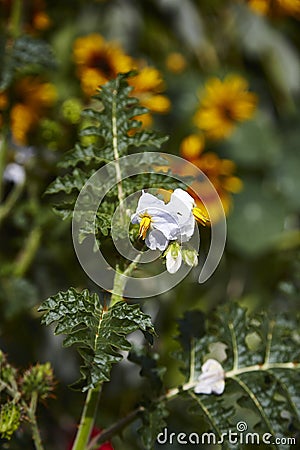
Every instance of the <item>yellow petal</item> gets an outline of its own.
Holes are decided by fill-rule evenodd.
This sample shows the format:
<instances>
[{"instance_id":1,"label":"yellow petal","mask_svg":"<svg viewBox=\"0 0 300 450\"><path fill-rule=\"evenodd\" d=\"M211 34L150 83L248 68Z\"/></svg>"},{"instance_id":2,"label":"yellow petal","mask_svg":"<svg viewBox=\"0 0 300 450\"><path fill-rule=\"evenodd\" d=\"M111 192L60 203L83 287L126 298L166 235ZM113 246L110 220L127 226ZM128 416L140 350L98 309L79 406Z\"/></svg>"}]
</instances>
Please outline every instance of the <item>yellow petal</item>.
<instances>
[{"instance_id":1,"label":"yellow petal","mask_svg":"<svg viewBox=\"0 0 300 450\"><path fill-rule=\"evenodd\" d=\"M205 225L210 222L210 220L209 218L202 209L198 207L194 207L192 210L193 216L195 217L196 221L203 225L203 226L207 226Z\"/></svg>"},{"instance_id":2,"label":"yellow petal","mask_svg":"<svg viewBox=\"0 0 300 450\"><path fill-rule=\"evenodd\" d=\"M139 237L140 237L144 240L146 237L147 232L150 227L151 223L151 217L150 217L146 215L144 216L143 216L140 223L139 232Z\"/></svg>"}]
</instances>

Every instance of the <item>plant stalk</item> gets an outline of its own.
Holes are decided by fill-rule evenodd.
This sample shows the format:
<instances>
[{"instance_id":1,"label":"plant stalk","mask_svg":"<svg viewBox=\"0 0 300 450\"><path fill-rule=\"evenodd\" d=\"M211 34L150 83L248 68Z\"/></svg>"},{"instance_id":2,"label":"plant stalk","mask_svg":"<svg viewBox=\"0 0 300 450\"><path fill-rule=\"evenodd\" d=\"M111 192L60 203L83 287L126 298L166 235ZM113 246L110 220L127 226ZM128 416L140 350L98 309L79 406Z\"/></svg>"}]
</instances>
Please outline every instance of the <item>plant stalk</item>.
<instances>
[{"instance_id":1,"label":"plant stalk","mask_svg":"<svg viewBox=\"0 0 300 450\"><path fill-rule=\"evenodd\" d=\"M136 267L139 260L142 254L138 254L135 259L131 262L124 272L118 271L116 271L115 279L114 280L113 293L111 297L111 301L110 306L112 306L116 303L123 300L123 295L128 276L130 276L133 271Z\"/></svg>"},{"instance_id":2,"label":"plant stalk","mask_svg":"<svg viewBox=\"0 0 300 450\"><path fill-rule=\"evenodd\" d=\"M27 411L28 417L29 417L32 435L32 439L33 439L36 450L43 450L44 448L42 444L42 442L36 418L36 412L38 397L38 393L33 391L31 399L30 406Z\"/></svg>"},{"instance_id":3,"label":"plant stalk","mask_svg":"<svg viewBox=\"0 0 300 450\"><path fill-rule=\"evenodd\" d=\"M91 433L93 428L99 400L102 385L100 384L95 388L89 389L84 406L79 426L75 440L73 445L72 450L85 450L87 447Z\"/></svg>"},{"instance_id":4,"label":"plant stalk","mask_svg":"<svg viewBox=\"0 0 300 450\"><path fill-rule=\"evenodd\" d=\"M3 174L5 169L6 161L7 147L8 133L6 129L6 127L3 127L1 139L0 144L0 204L2 200L3 176Z\"/></svg>"},{"instance_id":5,"label":"plant stalk","mask_svg":"<svg viewBox=\"0 0 300 450\"><path fill-rule=\"evenodd\" d=\"M9 215L13 208L16 203L20 197L24 189L24 183L20 183L22 184L16 184L4 203L0 206L0 223ZM1 170L3 174L2 167L0 167L0 168L0 172L1 174Z\"/></svg>"},{"instance_id":6,"label":"plant stalk","mask_svg":"<svg viewBox=\"0 0 300 450\"><path fill-rule=\"evenodd\" d=\"M21 277L25 275L32 262L37 251L38 250L42 234L40 225L36 225L30 232L24 247L18 256L15 263L14 274L17 277Z\"/></svg>"},{"instance_id":7,"label":"plant stalk","mask_svg":"<svg viewBox=\"0 0 300 450\"><path fill-rule=\"evenodd\" d=\"M14 0L13 2L12 9L10 27L10 31L11 37L15 39L19 37L21 29L22 8L22 0Z\"/></svg>"}]
</instances>

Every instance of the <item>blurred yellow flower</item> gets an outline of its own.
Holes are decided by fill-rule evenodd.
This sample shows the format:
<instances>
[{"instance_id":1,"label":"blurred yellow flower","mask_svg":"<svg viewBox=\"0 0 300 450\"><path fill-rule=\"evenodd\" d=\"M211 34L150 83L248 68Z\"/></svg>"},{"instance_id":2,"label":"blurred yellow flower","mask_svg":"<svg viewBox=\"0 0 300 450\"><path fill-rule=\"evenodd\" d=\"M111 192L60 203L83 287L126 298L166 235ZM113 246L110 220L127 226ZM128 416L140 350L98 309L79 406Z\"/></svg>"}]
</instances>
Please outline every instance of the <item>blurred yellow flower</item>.
<instances>
[{"instance_id":1,"label":"blurred yellow flower","mask_svg":"<svg viewBox=\"0 0 300 450\"><path fill-rule=\"evenodd\" d=\"M251 9L255 12L262 15L288 15L300 18L300 0L248 0L248 3Z\"/></svg>"},{"instance_id":2,"label":"blurred yellow flower","mask_svg":"<svg viewBox=\"0 0 300 450\"><path fill-rule=\"evenodd\" d=\"M141 106L148 108L151 112L158 113L167 113L170 109L170 100L165 96L161 94L164 88L164 83L160 73L156 68L147 66L142 68L136 76L129 78L128 83L134 88L131 95L139 99ZM151 114L147 113L138 117L138 120L141 120L144 126L149 126L152 122Z\"/></svg>"},{"instance_id":3,"label":"blurred yellow flower","mask_svg":"<svg viewBox=\"0 0 300 450\"><path fill-rule=\"evenodd\" d=\"M186 59L184 57L181 53L176 52L173 52L169 53L166 59L166 66L169 71L178 74L184 71L187 65Z\"/></svg>"},{"instance_id":4,"label":"blurred yellow flower","mask_svg":"<svg viewBox=\"0 0 300 450\"><path fill-rule=\"evenodd\" d=\"M100 85L105 83L116 76L120 72L127 72L135 68L132 58L125 54L119 45L115 43L105 41L101 35L95 33L89 35L77 38L74 44L73 51L74 60L78 68L78 75L81 81L82 88L86 95L90 96L94 94L99 86Z\"/></svg>"},{"instance_id":5,"label":"blurred yellow flower","mask_svg":"<svg viewBox=\"0 0 300 450\"><path fill-rule=\"evenodd\" d=\"M48 14L45 13L45 11L38 11L34 14L33 18L32 23L33 21L33 27L37 30L41 31L46 30L51 26L51 21L48 15Z\"/></svg>"},{"instance_id":6,"label":"blurred yellow flower","mask_svg":"<svg viewBox=\"0 0 300 450\"><path fill-rule=\"evenodd\" d=\"M16 85L14 92L15 96L19 101L13 105L10 112L11 128L14 140L19 144L26 144L27 142L28 133L36 126L41 118L44 114L46 109L53 105L56 99L56 92L55 88L52 84L43 82L39 78L29 76L19 80Z\"/></svg>"},{"instance_id":7,"label":"blurred yellow flower","mask_svg":"<svg viewBox=\"0 0 300 450\"><path fill-rule=\"evenodd\" d=\"M122 48L117 43L106 41L100 34L94 33L76 39L73 49L73 57L78 69L77 73L80 80L82 89L87 96L92 96L101 85L116 77L118 73L125 73L133 70L138 71L137 75L129 78L128 83L133 87L132 96L137 97L140 101L141 105L156 113L164 113L169 111L170 107L170 102L168 98L161 93L164 89L164 84L160 73L155 67L143 66L141 62L136 60L125 54ZM143 125L147 126L151 124L152 119L150 114L143 114L137 118L142 121Z\"/></svg>"},{"instance_id":8,"label":"blurred yellow flower","mask_svg":"<svg viewBox=\"0 0 300 450\"><path fill-rule=\"evenodd\" d=\"M201 154L203 150L205 145L205 141L203 135L201 134L191 134L183 139L180 146L180 152L183 157L188 160L192 160L196 158Z\"/></svg>"},{"instance_id":9,"label":"blurred yellow flower","mask_svg":"<svg viewBox=\"0 0 300 450\"><path fill-rule=\"evenodd\" d=\"M194 121L197 127L204 131L209 138L217 140L226 138L231 135L237 123L248 120L253 116L257 102L257 96L248 91L248 83L244 78L238 75L228 75L223 81L218 78L214 77L208 80L206 84L200 100L200 105L194 116Z\"/></svg>"},{"instance_id":10,"label":"blurred yellow flower","mask_svg":"<svg viewBox=\"0 0 300 450\"><path fill-rule=\"evenodd\" d=\"M203 152L204 143L202 140L202 136L194 135L190 135L182 141L180 149L181 155L186 159L191 162L205 174L214 186L221 200L226 215L229 212L232 201L231 194L239 192L242 188L242 181L237 177L234 174L236 167L234 162L228 159L220 159L217 154L210 152ZM196 181L192 183L189 192L195 199L197 206L205 210L204 204L200 199L196 198L193 189L197 190L202 192L202 197L206 204L209 205L210 212L217 213L218 209L216 207L214 212L214 199L210 198L210 192L206 192L206 186L205 182L201 184L201 181ZM191 170L191 166L187 166L183 168L185 176L194 176L197 174ZM197 145L197 136L200 139L201 145Z\"/></svg>"}]
</instances>

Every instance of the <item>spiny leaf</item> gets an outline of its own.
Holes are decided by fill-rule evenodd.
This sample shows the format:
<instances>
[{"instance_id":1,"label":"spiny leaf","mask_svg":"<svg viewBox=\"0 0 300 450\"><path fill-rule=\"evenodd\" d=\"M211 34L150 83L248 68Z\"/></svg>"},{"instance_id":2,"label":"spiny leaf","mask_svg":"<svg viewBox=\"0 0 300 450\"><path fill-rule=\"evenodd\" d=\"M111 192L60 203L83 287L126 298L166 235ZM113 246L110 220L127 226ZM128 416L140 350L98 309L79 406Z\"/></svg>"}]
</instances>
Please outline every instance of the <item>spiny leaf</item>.
<instances>
[{"instance_id":1,"label":"spiny leaf","mask_svg":"<svg viewBox=\"0 0 300 450\"><path fill-rule=\"evenodd\" d=\"M143 348L138 348L134 347L130 352L128 356L129 361L130 361L141 366L140 375L148 380L150 387L149 392L152 399L154 394L160 395L163 387L162 377L166 371L166 367L159 366L158 361L158 355L149 352L148 348L142 347Z\"/></svg>"},{"instance_id":2,"label":"spiny leaf","mask_svg":"<svg viewBox=\"0 0 300 450\"><path fill-rule=\"evenodd\" d=\"M90 176L90 175L86 174L83 170L76 168L72 174L61 177L56 178L53 183L50 184L46 191L47 194L53 194L58 193L62 191L69 194L74 190L80 191Z\"/></svg>"},{"instance_id":3,"label":"spiny leaf","mask_svg":"<svg viewBox=\"0 0 300 450\"><path fill-rule=\"evenodd\" d=\"M211 430L219 440L227 431L237 432L236 423L244 417L249 417L248 432L256 432L260 434L269 433L274 437L295 437L295 430L300 430L300 346L299 319L282 317L270 318L266 312L250 316L245 309L235 306L220 308L206 326L206 334L201 337L202 327L185 327L182 320L180 337L181 349L177 354L188 381L195 386L203 363L209 358L219 359L225 371L225 392L221 395L195 395L191 389L187 392L192 402L192 411L205 417ZM225 442L223 448L243 448L240 444L232 445ZM272 448L283 450L286 446L277 442Z\"/></svg>"},{"instance_id":4,"label":"spiny leaf","mask_svg":"<svg viewBox=\"0 0 300 450\"><path fill-rule=\"evenodd\" d=\"M98 94L94 97L95 109L90 108L83 111L83 116L89 120L88 125L80 131L81 137L93 138L93 144L88 145L76 144L74 148L66 154L59 166L70 169L70 173L56 179L47 189L46 194L54 194L63 192L68 195L74 191L78 191L94 172L107 162L114 161L117 153L119 157L126 155L133 149L142 147L151 148L159 148L168 138L153 131L141 130L141 124L136 118L148 111L141 107L137 99L131 96L132 88L126 81L130 74L119 74L116 78L101 86ZM136 187L133 181L126 182L124 193L129 194L136 191ZM118 203L117 190L115 190L115 197L110 199L110 203L114 205L114 211ZM165 176L163 183L167 181ZM148 180L150 185L152 180Z\"/></svg>"},{"instance_id":5,"label":"spiny leaf","mask_svg":"<svg viewBox=\"0 0 300 450\"><path fill-rule=\"evenodd\" d=\"M6 56L4 64L4 69L2 73L2 78L0 84L0 89L3 90L9 86L16 73L20 71L29 70L33 71L38 68L50 69L54 69L56 67L56 63L52 49L49 44L42 40L34 38L30 36L25 35L15 40L13 47L9 51Z\"/></svg>"},{"instance_id":6,"label":"spiny leaf","mask_svg":"<svg viewBox=\"0 0 300 450\"><path fill-rule=\"evenodd\" d=\"M96 294L91 294L86 290L79 292L72 288L65 292L60 292L46 300L38 310L44 312L42 323L47 325L56 322L55 334L66 334L63 344L66 348L75 344L85 364L81 368L82 378L76 383L76 387L81 387L83 391L96 386L102 381L109 381L110 377L111 366L122 359L120 351L130 351L131 345L126 336L130 333L137 330L154 333L153 327L150 318L141 311L138 305L130 305L124 302L119 302L109 309L102 306L100 299Z\"/></svg>"},{"instance_id":7,"label":"spiny leaf","mask_svg":"<svg viewBox=\"0 0 300 450\"><path fill-rule=\"evenodd\" d=\"M159 433L166 425L165 419L166 419L169 413L164 402L163 401L159 403L153 404L144 411L141 415L142 422L142 426L138 430L140 435L144 450L152 450L157 437Z\"/></svg>"},{"instance_id":8,"label":"spiny leaf","mask_svg":"<svg viewBox=\"0 0 300 450\"><path fill-rule=\"evenodd\" d=\"M62 161L58 165L63 168L74 167L81 163L87 165L94 161L99 162L103 161L107 162L109 160L104 160L102 152L100 155L100 150L96 148L92 145L85 147L77 143L74 148L74 149L66 153Z\"/></svg>"}]
</instances>

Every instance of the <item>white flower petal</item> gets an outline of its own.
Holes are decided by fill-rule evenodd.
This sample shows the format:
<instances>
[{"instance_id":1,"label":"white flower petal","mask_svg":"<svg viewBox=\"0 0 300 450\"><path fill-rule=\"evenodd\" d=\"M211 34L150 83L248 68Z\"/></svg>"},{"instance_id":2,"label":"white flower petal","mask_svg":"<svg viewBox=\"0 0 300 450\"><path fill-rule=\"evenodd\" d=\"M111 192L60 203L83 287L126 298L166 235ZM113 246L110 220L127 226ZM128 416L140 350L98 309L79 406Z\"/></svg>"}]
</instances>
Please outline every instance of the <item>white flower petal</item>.
<instances>
[{"instance_id":1,"label":"white flower petal","mask_svg":"<svg viewBox=\"0 0 300 450\"><path fill-rule=\"evenodd\" d=\"M163 201L150 194L143 192L139 200L136 212L131 217L131 222L138 225L141 221L144 215L150 216L151 220L150 230L157 230L164 235L167 240L171 240L173 236L177 235L179 231L178 219L175 212L167 210L166 205ZM164 238L163 242L160 234L154 234L145 241L147 246L151 249L165 249L167 244ZM155 236L159 236L159 241L155 243Z\"/></svg>"},{"instance_id":2,"label":"white flower petal","mask_svg":"<svg viewBox=\"0 0 300 450\"><path fill-rule=\"evenodd\" d=\"M165 206L165 203L161 200L151 194L143 192L138 202L136 213L138 214L145 211L146 210L151 207L162 208L162 210Z\"/></svg>"},{"instance_id":3,"label":"white flower petal","mask_svg":"<svg viewBox=\"0 0 300 450\"><path fill-rule=\"evenodd\" d=\"M131 215L131 222L132 224L136 224L140 223L141 219L140 215L136 213L135 213Z\"/></svg>"},{"instance_id":4,"label":"white flower petal","mask_svg":"<svg viewBox=\"0 0 300 450\"><path fill-rule=\"evenodd\" d=\"M193 391L197 394L210 394L214 393L219 395L223 393L225 388L225 374L222 365L217 361L213 359L209 359L202 365L202 374L198 378L198 382Z\"/></svg>"},{"instance_id":5,"label":"white flower petal","mask_svg":"<svg viewBox=\"0 0 300 450\"><path fill-rule=\"evenodd\" d=\"M168 272L172 274L176 273L179 269L182 263L182 255L180 249L177 250L177 255L173 250L172 252L172 243L166 254L166 267Z\"/></svg>"},{"instance_id":6,"label":"white flower petal","mask_svg":"<svg viewBox=\"0 0 300 450\"><path fill-rule=\"evenodd\" d=\"M182 189L178 188L179 189L175 189L174 191L171 195L171 199L170 201L175 198L180 200L182 204L183 204L187 205L191 210L194 205L195 205L195 202L191 195Z\"/></svg>"},{"instance_id":7,"label":"white flower petal","mask_svg":"<svg viewBox=\"0 0 300 450\"><path fill-rule=\"evenodd\" d=\"M145 243L149 249L154 250L158 249L162 251L166 249L168 242L168 240L162 232L154 229L149 232L147 236L146 235Z\"/></svg>"},{"instance_id":8,"label":"white flower petal","mask_svg":"<svg viewBox=\"0 0 300 450\"><path fill-rule=\"evenodd\" d=\"M173 214L176 214L178 222L179 228L179 233L173 236L173 239L177 239L181 242L187 242L192 236L194 232L195 225L195 221L194 217L192 213L192 209L195 203L192 197L185 191L181 189L177 189L172 193L170 201L167 205L167 209Z\"/></svg>"}]
</instances>

